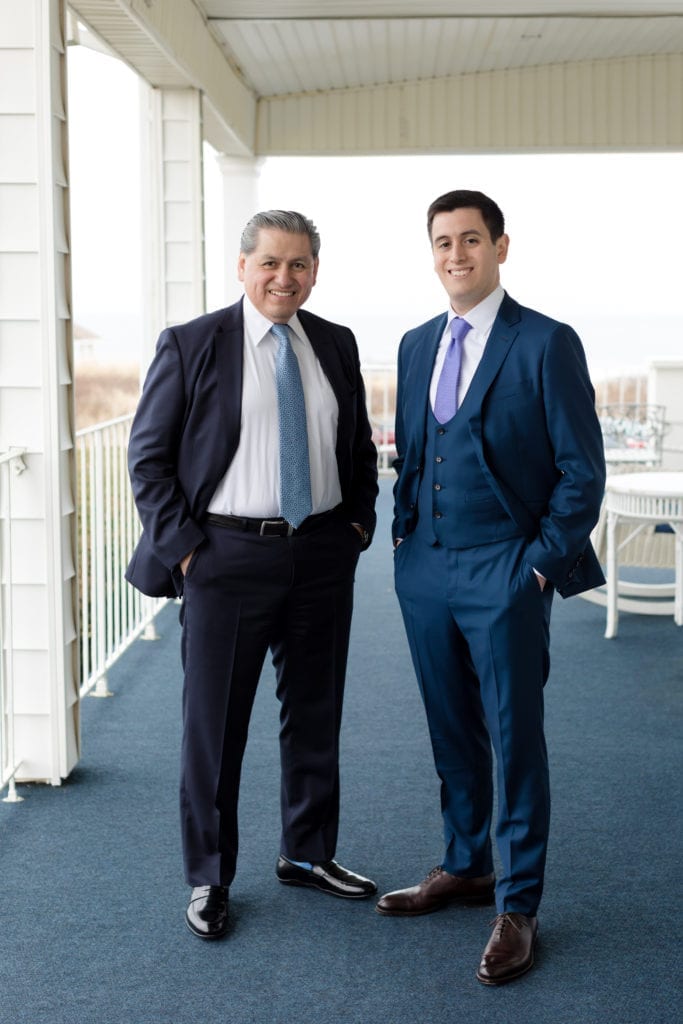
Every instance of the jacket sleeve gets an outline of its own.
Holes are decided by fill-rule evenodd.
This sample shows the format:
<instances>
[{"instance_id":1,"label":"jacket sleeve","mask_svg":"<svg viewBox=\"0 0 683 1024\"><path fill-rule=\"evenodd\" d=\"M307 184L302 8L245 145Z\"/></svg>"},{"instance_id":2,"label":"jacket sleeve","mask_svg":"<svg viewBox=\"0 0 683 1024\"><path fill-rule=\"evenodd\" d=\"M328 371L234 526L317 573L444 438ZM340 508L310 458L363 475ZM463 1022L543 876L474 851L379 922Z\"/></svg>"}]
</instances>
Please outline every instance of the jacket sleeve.
<instances>
[{"instance_id":1,"label":"jacket sleeve","mask_svg":"<svg viewBox=\"0 0 683 1024\"><path fill-rule=\"evenodd\" d=\"M539 520L537 536L531 540L526 555L528 561L561 591L581 561L589 542L589 535L598 518L604 490L605 476L604 446L600 427L595 410L594 393L580 339L570 327L559 324L553 332L545 349L541 373L546 426L558 476L545 512Z\"/></svg>"},{"instance_id":2,"label":"jacket sleeve","mask_svg":"<svg viewBox=\"0 0 683 1024\"><path fill-rule=\"evenodd\" d=\"M347 503L351 522L359 522L369 533L368 546L372 539L376 525L376 515L375 506L378 489L377 451L372 438L372 431L368 416L366 395L355 338L353 339L355 371L358 384L355 391L356 407L354 411L355 430L352 442L352 454L350 498Z\"/></svg>"},{"instance_id":3,"label":"jacket sleeve","mask_svg":"<svg viewBox=\"0 0 683 1024\"><path fill-rule=\"evenodd\" d=\"M128 466L134 498L147 540L156 558L170 571L205 538L203 532L191 516L187 500L178 478L178 450L187 413L189 396L181 352L174 329L167 329L160 334L155 357L149 369L131 431L128 452Z\"/></svg>"}]
</instances>

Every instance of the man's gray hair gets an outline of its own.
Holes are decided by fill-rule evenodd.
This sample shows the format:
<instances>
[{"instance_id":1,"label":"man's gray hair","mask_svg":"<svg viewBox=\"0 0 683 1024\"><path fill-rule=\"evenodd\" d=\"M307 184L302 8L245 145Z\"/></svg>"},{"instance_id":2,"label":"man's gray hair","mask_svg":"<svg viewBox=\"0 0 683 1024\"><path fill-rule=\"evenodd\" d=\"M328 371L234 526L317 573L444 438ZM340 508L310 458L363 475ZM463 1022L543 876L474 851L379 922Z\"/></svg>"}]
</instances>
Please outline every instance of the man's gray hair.
<instances>
[{"instance_id":1,"label":"man's gray hair","mask_svg":"<svg viewBox=\"0 0 683 1024\"><path fill-rule=\"evenodd\" d=\"M256 213L246 225L241 236L240 249L241 253L248 255L254 252L258 244L259 233L261 229L274 229L296 234L306 234L310 240L312 254L314 258L318 258L320 247L320 236L313 222L298 212L279 210L271 210Z\"/></svg>"}]
</instances>

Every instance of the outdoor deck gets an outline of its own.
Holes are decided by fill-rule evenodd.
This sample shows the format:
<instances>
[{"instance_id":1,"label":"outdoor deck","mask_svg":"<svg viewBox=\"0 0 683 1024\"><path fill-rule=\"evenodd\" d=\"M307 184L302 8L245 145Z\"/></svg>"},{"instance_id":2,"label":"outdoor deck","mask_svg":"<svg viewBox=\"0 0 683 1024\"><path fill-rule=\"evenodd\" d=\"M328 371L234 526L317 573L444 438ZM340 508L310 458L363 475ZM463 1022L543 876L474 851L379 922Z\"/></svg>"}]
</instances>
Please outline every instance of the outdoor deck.
<instances>
[{"instance_id":1,"label":"outdoor deck","mask_svg":"<svg viewBox=\"0 0 683 1024\"><path fill-rule=\"evenodd\" d=\"M680 800L679 710L683 678L683 632L670 619L623 615L617 640L603 640L605 609L580 600L559 601L554 605L553 665L547 691L547 725L553 785L553 824L536 969L509 987L487 990L473 978L493 910L454 908L419 919L383 919L373 912L373 901L354 903L280 886L273 875L279 836L277 709L270 666L258 692L243 775L240 867L231 893L232 927L226 941L210 944L194 939L183 923L187 891L182 879L177 819L181 676L177 606L169 603L158 616L159 641L136 641L108 673L112 699L83 699L83 758L63 787L17 785L21 804L0 803L0 867L3 877L0 1021L15 1024L342 1024L470 1024L495 1020L505 1024L671 1024L680 1006L677 879L680 873L678 815ZM382 480L378 536L359 567L342 745L342 816L338 860L376 879L381 891L414 883L439 861L442 852L438 789L424 720L393 591L389 539L390 479Z\"/></svg>"}]
</instances>

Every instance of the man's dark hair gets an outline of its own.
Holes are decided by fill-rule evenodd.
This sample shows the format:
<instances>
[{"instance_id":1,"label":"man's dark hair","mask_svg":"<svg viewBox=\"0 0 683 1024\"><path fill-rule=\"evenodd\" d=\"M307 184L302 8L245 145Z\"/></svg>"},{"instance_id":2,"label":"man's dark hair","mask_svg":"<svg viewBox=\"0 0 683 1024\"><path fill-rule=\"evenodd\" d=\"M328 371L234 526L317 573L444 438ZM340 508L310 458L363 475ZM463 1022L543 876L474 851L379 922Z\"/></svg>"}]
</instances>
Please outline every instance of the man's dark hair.
<instances>
[{"instance_id":1,"label":"man's dark hair","mask_svg":"<svg viewBox=\"0 0 683 1024\"><path fill-rule=\"evenodd\" d=\"M452 191L445 194L433 201L428 210L427 219L428 234L431 242L432 238L432 225L434 217L439 213L452 211L459 208L475 208L479 210L493 243L504 234L505 226L503 213L495 202L483 193L479 191L461 189Z\"/></svg>"}]
</instances>

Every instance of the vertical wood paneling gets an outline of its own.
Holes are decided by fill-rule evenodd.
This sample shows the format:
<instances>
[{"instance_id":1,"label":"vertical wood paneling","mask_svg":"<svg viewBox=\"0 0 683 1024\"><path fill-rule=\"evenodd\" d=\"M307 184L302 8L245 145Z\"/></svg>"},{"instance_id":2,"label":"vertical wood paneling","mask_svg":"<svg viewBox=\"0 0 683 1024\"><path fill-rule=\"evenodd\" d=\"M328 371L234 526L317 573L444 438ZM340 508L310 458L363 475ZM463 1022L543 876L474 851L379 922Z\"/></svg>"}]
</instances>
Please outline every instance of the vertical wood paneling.
<instances>
[{"instance_id":1,"label":"vertical wood paneling","mask_svg":"<svg viewBox=\"0 0 683 1024\"><path fill-rule=\"evenodd\" d=\"M150 345L164 326L188 320L204 312L203 201L201 123L201 96L195 89L162 89L149 91L149 128L147 144L149 170L146 183L150 190L146 203L147 217L145 234L147 251L145 264L150 277L146 291L146 320L149 325Z\"/></svg>"},{"instance_id":2,"label":"vertical wood paneling","mask_svg":"<svg viewBox=\"0 0 683 1024\"><path fill-rule=\"evenodd\" d=\"M260 100L257 136L259 155L332 152L363 153L515 151L678 149L683 146L683 55L659 57L625 58L467 75L452 78L379 87L369 90L340 90L322 94Z\"/></svg>"},{"instance_id":3,"label":"vertical wood paneling","mask_svg":"<svg viewBox=\"0 0 683 1024\"><path fill-rule=\"evenodd\" d=\"M22 666L22 653L39 655L46 666L46 698L37 708L21 698L30 681L18 671L13 682L18 711L15 717L15 753L23 762L17 778L39 778L57 783L69 773L78 756L78 698L74 694L75 591L74 586L73 430L71 368L70 282L66 118L66 77L64 40L65 0L5 0L0 9L4 85L0 92L0 210L8 214L0 231L0 363L11 372L0 377L0 448L27 446L27 470L14 487L19 499L11 513L15 535L25 555L16 551L19 576L4 597L12 602L14 666ZM32 499L21 508L21 493L32 493Z\"/></svg>"}]
</instances>

